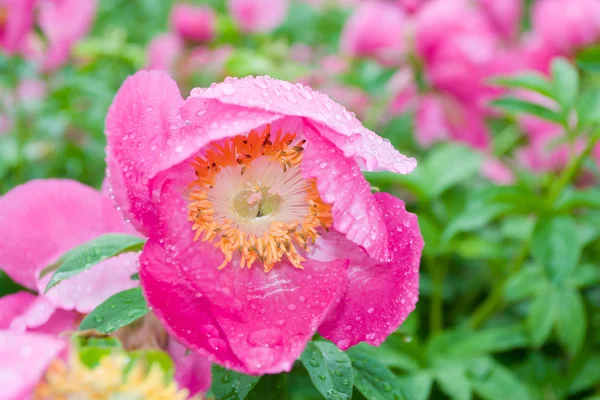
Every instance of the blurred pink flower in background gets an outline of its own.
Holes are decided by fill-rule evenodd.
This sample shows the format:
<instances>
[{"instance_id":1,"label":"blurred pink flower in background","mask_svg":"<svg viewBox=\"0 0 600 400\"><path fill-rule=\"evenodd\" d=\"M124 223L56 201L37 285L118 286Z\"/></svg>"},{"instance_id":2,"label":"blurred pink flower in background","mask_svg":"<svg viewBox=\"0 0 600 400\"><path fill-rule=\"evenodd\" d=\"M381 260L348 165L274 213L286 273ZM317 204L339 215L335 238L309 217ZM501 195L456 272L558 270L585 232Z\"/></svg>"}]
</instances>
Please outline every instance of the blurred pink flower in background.
<instances>
[{"instance_id":1,"label":"blurred pink flower in background","mask_svg":"<svg viewBox=\"0 0 600 400\"><path fill-rule=\"evenodd\" d=\"M107 160L110 184L118 206L149 239L142 254L140 276L145 295L160 321L189 348L231 369L253 374L288 372L316 330L343 349L363 341L378 345L412 312L418 296L418 265L423 244L416 216L405 211L403 202L385 193L373 194L360 169L409 173L416 162L398 153L391 145L366 128L350 113L324 95L303 86L265 77L230 79L206 89L197 89L184 101L176 84L165 74L154 71L137 73L122 85L107 116ZM261 223L250 218L234 236L211 234L198 218L210 214L218 230L239 229L225 223L216 202L215 214L196 213L194 207L204 205L202 183L213 174L219 174L218 181L243 191L230 197L250 196L236 204L240 212L257 214L245 207L264 206L267 234L250 239ZM267 170L290 183L251 195L243 190L245 180L262 179ZM286 221L299 223L285 235L291 235L288 248L268 232ZM228 239L251 235L233 247L245 250L229 252ZM306 195L310 195L312 214L306 214ZM262 154L272 146L282 150L267 156ZM224 187L217 185L213 194L222 198ZM295 235L296 229L307 229L302 235ZM263 203L263 195L275 202ZM294 198L296 189L305 194ZM255 261L253 268L242 267ZM258 242L249 249L251 240Z\"/></svg>"},{"instance_id":2,"label":"blurred pink flower in background","mask_svg":"<svg viewBox=\"0 0 600 400\"><path fill-rule=\"evenodd\" d=\"M370 1L363 3L355 9L344 25L341 38L341 50L347 54L355 56L371 56L386 64L398 64L401 60L406 48L406 42L405 33L407 22L406 16L398 6L388 2L378 1Z\"/></svg>"},{"instance_id":3,"label":"blurred pink flower in background","mask_svg":"<svg viewBox=\"0 0 600 400\"><path fill-rule=\"evenodd\" d=\"M513 172L504 164L500 161L491 157L487 157L483 162L481 174L488 179L493 182L499 185L509 185L514 183L515 178Z\"/></svg>"},{"instance_id":4,"label":"blurred pink flower in background","mask_svg":"<svg viewBox=\"0 0 600 400\"><path fill-rule=\"evenodd\" d=\"M478 7L488 20L493 29L504 39L509 41L517 38L521 27L520 26L521 18L523 14L523 0L477 0Z\"/></svg>"},{"instance_id":5,"label":"blurred pink flower in background","mask_svg":"<svg viewBox=\"0 0 600 400\"><path fill-rule=\"evenodd\" d=\"M279 25L283 23L287 15L289 4L289 0L228 0L228 9L237 26L244 32L259 33L266 33L276 29Z\"/></svg>"},{"instance_id":6,"label":"blurred pink flower in background","mask_svg":"<svg viewBox=\"0 0 600 400\"><path fill-rule=\"evenodd\" d=\"M213 9L208 6L197 6L183 3L179 3L174 6L171 12L170 21L172 29L177 35L186 40L197 42L208 42L214 39L216 27L216 15Z\"/></svg>"},{"instance_id":7,"label":"blurred pink flower in background","mask_svg":"<svg viewBox=\"0 0 600 400\"><path fill-rule=\"evenodd\" d=\"M0 0L0 49L10 54L20 51L21 47L33 28L34 14L34 7L36 0Z\"/></svg>"},{"instance_id":8,"label":"blurred pink flower in background","mask_svg":"<svg viewBox=\"0 0 600 400\"><path fill-rule=\"evenodd\" d=\"M564 55L569 55L581 48L600 40L600 2L596 0L538 0L533 7L533 29L549 46Z\"/></svg>"},{"instance_id":9,"label":"blurred pink flower in background","mask_svg":"<svg viewBox=\"0 0 600 400\"><path fill-rule=\"evenodd\" d=\"M41 57L42 69L46 71L58 68L64 64L68 59L74 45L87 34L90 29L95 16L97 5L96 0L52 0L39 3L39 24L47 40L47 46L43 51Z\"/></svg>"},{"instance_id":10,"label":"blurred pink flower in background","mask_svg":"<svg viewBox=\"0 0 600 400\"><path fill-rule=\"evenodd\" d=\"M161 70L169 72L173 72L176 66L177 60L182 54L184 50L184 45L180 37L173 33L166 33L154 37L148 46L147 53L147 69Z\"/></svg>"}]
</instances>

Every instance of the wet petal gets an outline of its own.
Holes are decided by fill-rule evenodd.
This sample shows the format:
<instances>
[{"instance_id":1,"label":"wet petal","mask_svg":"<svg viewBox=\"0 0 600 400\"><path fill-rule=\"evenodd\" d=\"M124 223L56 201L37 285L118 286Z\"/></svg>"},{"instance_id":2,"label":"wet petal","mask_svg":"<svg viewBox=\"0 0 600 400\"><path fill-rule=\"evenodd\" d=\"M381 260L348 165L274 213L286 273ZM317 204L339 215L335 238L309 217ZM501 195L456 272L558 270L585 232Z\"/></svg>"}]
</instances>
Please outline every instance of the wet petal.
<instances>
[{"instance_id":1,"label":"wet petal","mask_svg":"<svg viewBox=\"0 0 600 400\"><path fill-rule=\"evenodd\" d=\"M7 399L23 399L30 398L35 385L39 382L50 364L66 347L67 341L51 336L31 333L20 333L4 331L0 331L0 387L2 387L2 395Z\"/></svg>"},{"instance_id":2,"label":"wet petal","mask_svg":"<svg viewBox=\"0 0 600 400\"><path fill-rule=\"evenodd\" d=\"M328 141L314 133L306 134L310 142L305 151L302 167L303 175L307 178L317 178L317 187L322 199L327 203L332 204L333 222L334 228L340 232L345 234L347 238L365 249L369 255L378 260L382 260L387 257L388 243L387 230L368 183L365 179L355 161L344 156L341 151Z\"/></svg>"},{"instance_id":3,"label":"wet petal","mask_svg":"<svg viewBox=\"0 0 600 400\"><path fill-rule=\"evenodd\" d=\"M406 212L402 201L388 194L378 192L375 196L385 221L389 234L390 261L385 263L377 263L363 255L362 259L356 248L339 236L323 237L330 242L321 241L318 245L326 251L316 249L314 257L322 259L344 256L351 260L348 276L348 288L344 298L319 329L319 333L331 340L343 350L364 340L373 345L379 345L400 325L414 308L418 297L418 271L423 242L416 215Z\"/></svg>"},{"instance_id":4,"label":"wet petal","mask_svg":"<svg viewBox=\"0 0 600 400\"><path fill-rule=\"evenodd\" d=\"M188 352L187 348L175 340L170 338L168 345L168 352L172 359L175 365L175 379L180 387L188 389L190 396L206 392L210 386L211 382L211 364L208 359L192 352Z\"/></svg>"},{"instance_id":5,"label":"wet petal","mask_svg":"<svg viewBox=\"0 0 600 400\"><path fill-rule=\"evenodd\" d=\"M39 271L53 262L64 253L76 246L107 232L126 232L130 229L108 199L95 190L75 181L50 179L48 180L35 180L16 187L0 198L0 237L0 264L5 272L15 281L32 290L37 290L36 281Z\"/></svg>"}]
</instances>

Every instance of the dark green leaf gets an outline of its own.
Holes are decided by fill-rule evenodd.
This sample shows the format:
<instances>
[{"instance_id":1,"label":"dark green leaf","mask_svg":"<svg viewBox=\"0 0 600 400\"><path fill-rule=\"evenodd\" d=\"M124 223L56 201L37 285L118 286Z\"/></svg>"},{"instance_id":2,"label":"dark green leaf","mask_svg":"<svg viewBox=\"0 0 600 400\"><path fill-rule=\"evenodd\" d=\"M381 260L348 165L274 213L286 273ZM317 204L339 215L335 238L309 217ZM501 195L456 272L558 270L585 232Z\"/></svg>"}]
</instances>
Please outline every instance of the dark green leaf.
<instances>
[{"instance_id":1,"label":"dark green leaf","mask_svg":"<svg viewBox=\"0 0 600 400\"><path fill-rule=\"evenodd\" d=\"M492 102L493 106L513 115L526 114L539 117L539 118L561 124L563 121L563 117L555 111L535 103L528 102L514 97L503 97Z\"/></svg>"},{"instance_id":2,"label":"dark green leaf","mask_svg":"<svg viewBox=\"0 0 600 400\"><path fill-rule=\"evenodd\" d=\"M369 400L400 400L404 399L403 393L400 386L400 383L394 374L377 359L357 349L349 349L348 353L352 361L352 365L354 370L354 383L356 388Z\"/></svg>"},{"instance_id":3,"label":"dark green leaf","mask_svg":"<svg viewBox=\"0 0 600 400\"><path fill-rule=\"evenodd\" d=\"M532 301L527 320L527 326L534 346L541 346L547 339L551 332L557 316L558 310L557 298L554 289L550 287L543 291Z\"/></svg>"},{"instance_id":4,"label":"dark green leaf","mask_svg":"<svg viewBox=\"0 0 600 400\"><path fill-rule=\"evenodd\" d=\"M434 339L430 344L431 348L430 353L432 357L441 356L445 358L461 359L479 355L486 355L491 353L507 351L526 347L529 343L529 339L525 328L520 324L515 324L510 325L490 328L474 331L470 331L459 329L445 332Z\"/></svg>"},{"instance_id":5,"label":"dark green leaf","mask_svg":"<svg viewBox=\"0 0 600 400\"><path fill-rule=\"evenodd\" d=\"M56 270L46 287L45 292L55 286L63 280L68 279L90 268L104 260L126 252L140 251L145 243L145 239L135 236L111 233L100 236L73 249L61 257L55 265L48 268L50 270Z\"/></svg>"},{"instance_id":6,"label":"dark green leaf","mask_svg":"<svg viewBox=\"0 0 600 400\"><path fill-rule=\"evenodd\" d=\"M81 331L90 329L105 333L110 333L146 315L149 311L147 304L140 287L136 287L116 294L112 296L98 306L89 314L85 317L80 326Z\"/></svg>"},{"instance_id":7,"label":"dark green leaf","mask_svg":"<svg viewBox=\"0 0 600 400\"><path fill-rule=\"evenodd\" d=\"M600 72L600 45L595 45L584 49L577 54L576 61L577 65L581 68L588 71L593 72Z\"/></svg>"},{"instance_id":8,"label":"dark green leaf","mask_svg":"<svg viewBox=\"0 0 600 400\"><path fill-rule=\"evenodd\" d=\"M12 280L4 271L0 270L0 297L15 293L20 291L27 290Z\"/></svg>"},{"instance_id":9,"label":"dark green leaf","mask_svg":"<svg viewBox=\"0 0 600 400\"><path fill-rule=\"evenodd\" d=\"M557 291L558 315L557 314L556 332L558 340L568 351L572 355L578 353L582 346L585 336L587 321L584 302L580 294L575 289Z\"/></svg>"},{"instance_id":10,"label":"dark green leaf","mask_svg":"<svg viewBox=\"0 0 600 400\"><path fill-rule=\"evenodd\" d=\"M577 265L580 257L581 249L578 238L578 232L577 227L572 217L566 216L557 216L555 217L547 217L539 220L534 231L532 242L532 253L537 262L548 271L550 277L554 279L561 280L567 278L573 271Z\"/></svg>"},{"instance_id":11,"label":"dark green leaf","mask_svg":"<svg viewBox=\"0 0 600 400\"><path fill-rule=\"evenodd\" d=\"M213 364L212 369L212 382L211 389L216 400L244 400L261 378L260 376L251 376L228 370L216 364Z\"/></svg>"},{"instance_id":12,"label":"dark green leaf","mask_svg":"<svg viewBox=\"0 0 600 400\"><path fill-rule=\"evenodd\" d=\"M350 359L347 354L340 350L332 342L317 341L313 342L309 342L301 356L301 360L307 370L316 389L328 400L335 400L350 399L352 396L353 380L353 373Z\"/></svg>"},{"instance_id":13,"label":"dark green leaf","mask_svg":"<svg viewBox=\"0 0 600 400\"><path fill-rule=\"evenodd\" d=\"M537 73L523 73L515 76L495 78L492 82L500 86L511 88L517 88L528 89L553 99L554 94L552 85L545 76Z\"/></svg>"},{"instance_id":14,"label":"dark green leaf","mask_svg":"<svg viewBox=\"0 0 600 400\"><path fill-rule=\"evenodd\" d=\"M286 398L288 395L287 378L287 374L280 374L278 375L263 375L258 382L252 389L245 399L249 400L280 400Z\"/></svg>"},{"instance_id":15,"label":"dark green leaf","mask_svg":"<svg viewBox=\"0 0 600 400\"><path fill-rule=\"evenodd\" d=\"M551 66L552 74L552 81L555 97L560 104L565 108L569 108L574 105L579 89L579 75L577 70L570 62L563 58L555 58L552 62Z\"/></svg>"},{"instance_id":16,"label":"dark green leaf","mask_svg":"<svg viewBox=\"0 0 600 400\"><path fill-rule=\"evenodd\" d=\"M569 393L578 393L591 387L596 385L600 380L600 354L589 354L580 367L572 373L571 383L569 389Z\"/></svg>"}]
</instances>

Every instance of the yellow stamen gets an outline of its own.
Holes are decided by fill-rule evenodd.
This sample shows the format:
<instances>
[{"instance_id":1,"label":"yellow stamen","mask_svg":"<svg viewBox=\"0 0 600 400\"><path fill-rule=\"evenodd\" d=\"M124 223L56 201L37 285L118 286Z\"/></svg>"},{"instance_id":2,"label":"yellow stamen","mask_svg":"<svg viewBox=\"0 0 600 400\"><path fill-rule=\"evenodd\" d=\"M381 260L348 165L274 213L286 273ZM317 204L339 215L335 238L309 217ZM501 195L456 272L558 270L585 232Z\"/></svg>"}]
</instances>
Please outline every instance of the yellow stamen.
<instances>
[{"instance_id":1,"label":"yellow stamen","mask_svg":"<svg viewBox=\"0 0 600 400\"><path fill-rule=\"evenodd\" d=\"M306 250L315 242L321 229L327 230L332 224L331 206L323 202L318 193L315 179L306 180L301 177L300 166L303 158L305 139L294 144L296 135L280 131L273 135L268 124L263 132L252 131L246 136L238 136L213 145L200 157L196 157L192 163L197 178L188 186L191 191L188 217L195 232L195 240L211 241L224 253L224 260L219 269L223 268L231 262L236 251L241 255L240 266L249 268L259 259L262 263L265 271L269 271L285 256L294 267L301 268L305 260L296 248L295 244ZM235 193L218 193L217 186L227 179L237 182L228 182L226 190L231 191L230 187L237 187ZM273 164L280 166L277 179L272 177L274 170L270 169ZM282 210L291 197L294 201L287 214ZM266 179L254 173L257 167L267 175Z\"/></svg>"}]
</instances>

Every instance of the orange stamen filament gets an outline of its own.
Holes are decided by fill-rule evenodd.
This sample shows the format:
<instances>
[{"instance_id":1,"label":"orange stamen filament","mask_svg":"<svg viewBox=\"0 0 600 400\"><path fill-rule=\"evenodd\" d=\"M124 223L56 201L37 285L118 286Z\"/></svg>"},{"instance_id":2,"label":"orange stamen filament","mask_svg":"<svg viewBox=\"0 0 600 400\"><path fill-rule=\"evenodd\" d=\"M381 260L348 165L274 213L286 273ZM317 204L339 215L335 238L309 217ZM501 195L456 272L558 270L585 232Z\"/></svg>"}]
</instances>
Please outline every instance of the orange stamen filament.
<instances>
[{"instance_id":1,"label":"orange stamen filament","mask_svg":"<svg viewBox=\"0 0 600 400\"><path fill-rule=\"evenodd\" d=\"M318 193L314 179L307 180L302 177L300 166L302 161L305 141L295 142L295 134L278 132L273 136L268 125L262 133L252 131L246 136L237 136L214 145L201 157L196 157L192 164L198 178L188 186L191 191L188 218L192 222L196 240L213 242L224 254L224 260L219 269L223 268L232 261L235 252L240 252L240 266L250 268L258 259L263 265L266 272L285 257L297 268L302 268L303 257L298 251L298 246L306 251L316 240L321 229L327 230L332 224L331 206L323 202Z\"/></svg>"}]
</instances>

